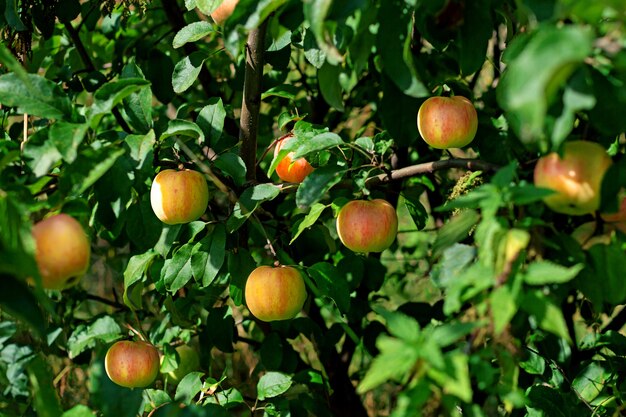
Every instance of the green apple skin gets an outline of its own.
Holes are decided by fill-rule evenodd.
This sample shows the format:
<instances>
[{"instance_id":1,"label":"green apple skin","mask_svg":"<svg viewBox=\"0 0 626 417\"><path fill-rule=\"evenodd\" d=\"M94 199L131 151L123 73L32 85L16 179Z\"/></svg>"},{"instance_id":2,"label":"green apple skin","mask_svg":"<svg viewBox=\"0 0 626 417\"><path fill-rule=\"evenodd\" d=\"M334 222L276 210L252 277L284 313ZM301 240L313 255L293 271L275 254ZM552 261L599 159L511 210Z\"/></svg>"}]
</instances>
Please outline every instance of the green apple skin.
<instances>
[{"instance_id":1,"label":"green apple skin","mask_svg":"<svg viewBox=\"0 0 626 417\"><path fill-rule=\"evenodd\" d=\"M179 358L179 365L175 370L166 374L166 379L170 382L177 383L189 373L198 370L200 367L200 359L197 351L189 345L182 345L175 348Z\"/></svg>"},{"instance_id":2,"label":"green apple skin","mask_svg":"<svg viewBox=\"0 0 626 417\"><path fill-rule=\"evenodd\" d=\"M36 244L36 260L42 281L43 289L62 290L77 284L88 269L90 261L90 242L80 223L72 217L66 214L58 214L40 221L33 226L32 234Z\"/></svg>"},{"instance_id":3,"label":"green apple skin","mask_svg":"<svg viewBox=\"0 0 626 417\"><path fill-rule=\"evenodd\" d=\"M197 171L189 170L176 171L176 170L167 169L162 171L157 174L153 181L150 194L152 208L156 216L164 223L170 225L188 223L201 217L204 213L207 207L209 199L209 192L207 183L203 175Z\"/></svg>"},{"instance_id":4,"label":"green apple skin","mask_svg":"<svg viewBox=\"0 0 626 417\"><path fill-rule=\"evenodd\" d=\"M132 388L144 388L149 386L154 383L158 375L160 366L160 360L159 353L155 346L145 341L118 341L109 348L105 357L105 369L108 376L113 382L123 387Z\"/></svg>"},{"instance_id":5,"label":"green apple skin","mask_svg":"<svg viewBox=\"0 0 626 417\"><path fill-rule=\"evenodd\" d=\"M471 143L475 137L478 124L477 113L471 101L464 96L438 97L432 97L423 102L418 111L417 122L419 132L424 141L434 148L438 149L461 148Z\"/></svg>"},{"instance_id":6,"label":"green apple skin","mask_svg":"<svg viewBox=\"0 0 626 417\"><path fill-rule=\"evenodd\" d=\"M336 221L336 226L339 237L344 246L357 253L381 252L390 247L397 236L398 220L395 208L388 201L381 199L369 200L354 200L347 203L340 209Z\"/></svg>"},{"instance_id":7,"label":"green apple skin","mask_svg":"<svg viewBox=\"0 0 626 417\"><path fill-rule=\"evenodd\" d=\"M246 304L251 313L260 320L267 322L292 319L301 311L307 296L306 287L300 271L295 268L287 266L272 267L268 266L258 266L248 277L245 287L245 294Z\"/></svg>"},{"instance_id":8,"label":"green apple skin","mask_svg":"<svg viewBox=\"0 0 626 417\"><path fill-rule=\"evenodd\" d=\"M536 164L534 172L534 186L555 190L555 193L544 198L545 204L551 209L556 212L575 216L593 213L599 209L601 185L604 175L612 164L612 160L603 147L597 143L586 141L571 141L564 144L562 156L554 152L540 158Z\"/></svg>"}]
</instances>

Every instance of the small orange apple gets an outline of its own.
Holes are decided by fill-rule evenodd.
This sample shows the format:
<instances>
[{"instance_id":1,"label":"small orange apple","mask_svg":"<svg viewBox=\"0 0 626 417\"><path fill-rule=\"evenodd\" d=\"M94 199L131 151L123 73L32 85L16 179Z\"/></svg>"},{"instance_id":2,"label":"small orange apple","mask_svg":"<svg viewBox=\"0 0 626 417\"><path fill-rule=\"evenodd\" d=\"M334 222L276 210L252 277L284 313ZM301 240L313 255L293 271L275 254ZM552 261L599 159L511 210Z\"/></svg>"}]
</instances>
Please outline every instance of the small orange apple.
<instances>
[{"instance_id":1,"label":"small orange apple","mask_svg":"<svg viewBox=\"0 0 626 417\"><path fill-rule=\"evenodd\" d=\"M603 147L597 143L586 141L573 141L565 143L562 156L554 152L540 158L535 166L534 175L534 186L551 189L557 192L544 198L545 204L556 212L572 215L582 215L596 212L600 205L600 193L602 181L605 173L612 164L612 160Z\"/></svg>"},{"instance_id":2,"label":"small orange apple","mask_svg":"<svg viewBox=\"0 0 626 417\"><path fill-rule=\"evenodd\" d=\"M260 320L267 322L271 321L292 319L301 311L307 296L305 284L300 272L295 268L287 266L272 267L268 266L258 266L248 277L245 287L245 298L248 308L252 314Z\"/></svg>"},{"instance_id":3,"label":"small orange apple","mask_svg":"<svg viewBox=\"0 0 626 417\"><path fill-rule=\"evenodd\" d=\"M36 244L36 261L42 280L42 286L47 289L63 290L78 283L89 267L90 257L90 242L80 223L72 217L66 214L59 214L44 219L33 226L32 234Z\"/></svg>"},{"instance_id":4,"label":"small orange apple","mask_svg":"<svg viewBox=\"0 0 626 417\"><path fill-rule=\"evenodd\" d=\"M434 148L440 149L461 148L472 142L477 132L477 113L471 101L463 96L444 97L438 96L429 98L423 102L418 111L417 120L418 130L424 141Z\"/></svg>"},{"instance_id":5,"label":"small orange apple","mask_svg":"<svg viewBox=\"0 0 626 417\"><path fill-rule=\"evenodd\" d=\"M336 222L337 232L342 243L348 248L355 252L363 253L372 252L381 252L390 247L397 235L398 220L395 208L388 201L381 199L376 199L371 201L363 200L350 201L340 209Z\"/></svg>"},{"instance_id":6,"label":"small orange apple","mask_svg":"<svg viewBox=\"0 0 626 417\"><path fill-rule=\"evenodd\" d=\"M121 386L129 388L143 388L152 384L156 379L159 373L160 363L159 353L155 346L145 341L130 341L126 340L117 342L110 347L105 357L105 369L108 376L113 382Z\"/></svg>"},{"instance_id":7,"label":"small orange apple","mask_svg":"<svg viewBox=\"0 0 626 417\"><path fill-rule=\"evenodd\" d=\"M286 182L301 183L314 169L305 158L299 158L293 161L294 152L290 152L284 157L280 161L276 167L276 173L281 180ZM274 156L277 156L280 150L292 136L289 135L278 141L274 150Z\"/></svg>"},{"instance_id":8,"label":"small orange apple","mask_svg":"<svg viewBox=\"0 0 626 417\"><path fill-rule=\"evenodd\" d=\"M235 8L239 1L240 0L223 0L221 4L210 14L215 23L222 26L227 19L231 16Z\"/></svg>"},{"instance_id":9,"label":"small orange apple","mask_svg":"<svg viewBox=\"0 0 626 417\"><path fill-rule=\"evenodd\" d=\"M203 175L196 171L188 170L177 171L175 170L167 169L158 173L153 181L150 195L152 208L156 216L163 222L170 225L186 223L196 220L204 213L207 207L209 198L209 192L207 183Z\"/></svg>"}]
</instances>

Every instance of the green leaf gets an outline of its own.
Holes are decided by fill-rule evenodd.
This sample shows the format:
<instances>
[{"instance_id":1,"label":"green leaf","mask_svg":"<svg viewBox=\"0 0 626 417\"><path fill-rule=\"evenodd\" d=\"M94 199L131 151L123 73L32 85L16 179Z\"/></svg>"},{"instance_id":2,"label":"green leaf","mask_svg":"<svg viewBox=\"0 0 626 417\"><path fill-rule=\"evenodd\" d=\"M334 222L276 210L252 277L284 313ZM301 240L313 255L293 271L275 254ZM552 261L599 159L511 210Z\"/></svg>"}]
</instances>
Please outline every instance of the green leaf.
<instances>
[{"instance_id":1,"label":"green leaf","mask_svg":"<svg viewBox=\"0 0 626 417\"><path fill-rule=\"evenodd\" d=\"M142 309L142 297L143 287L142 283L146 276L147 272L158 253L153 250L151 250L143 254L132 256L129 260L124 273L124 302L132 309Z\"/></svg>"},{"instance_id":2,"label":"green leaf","mask_svg":"<svg viewBox=\"0 0 626 417\"><path fill-rule=\"evenodd\" d=\"M604 301L614 305L621 304L626 300L626 286L624 286L624 276L626 276L626 258L620 242L612 242L608 245L598 244L591 247L588 251L590 257L590 261L585 269L585 274L581 274L581 279L577 281L583 291L587 293L587 289L590 285L596 289L600 288Z\"/></svg>"},{"instance_id":3,"label":"green leaf","mask_svg":"<svg viewBox=\"0 0 626 417\"><path fill-rule=\"evenodd\" d=\"M559 391L545 385L532 385L526 392L526 397L528 401L526 406L529 412L532 411L539 411L539 414L532 414L532 416L559 417L569 417L576 414L570 414L570 408L567 403L567 399L563 397Z\"/></svg>"},{"instance_id":4,"label":"green leaf","mask_svg":"<svg viewBox=\"0 0 626 417\"><path fill-rule=\"evenodd\" d=\"M536 187L532 185L528 184L522 185L516 185L509 188L510 200L513 204L518 205L527 205L539 201L552 194L554 194L554 190L550 189Z\"/></svg>"},{"instance_id":5,"label":"green leaf","mask_svg":"<svg viewBox=\"0 0 626 417\"><path fill-rule=\"evenodd\" d=\"M37 298L26 284L22 281L17 279L13 276L4 273L0 273L0 279L2 283L2 291L0 291L0 306L11 315L17 319L25 322L34 330L38 336L43 337L46 332L46 325L47 321L44 317L40 308Z\"/></svg>"},{"instance_id":6,"label":"green leaf","mask_svg":"<svg viewBox=\"0 0 626 417\"><path fill-rule=\"evenodd\" d=\"M212 11L213 11L221 4L223 0L195 0L195 7L196 7L203 13L207 15L210 15ZM188 5L188 11L193 9L193 7L189 7L191 5ZM186 2L188 1L190 0L186 0Z\"/></svg>"},{"instance_id":7,"label":"green leaf","mask_svg":"<svg viewBox=\"0 0 626 417\"><path fill-rule=\"evenodd\" d=\"M445 369L429 368L428 374L442 389L444 393L458 397L462 401L469 403L472 399L472 391L469 372L468 357L465 353L455 351L445 355Z\"/></svg>"},{"instance_id":8,"label":"green leaf","mask_svg":"<svg viewBox=\"0 0 626 417\"><path fill-rule=\"evenodd\" d=\"M236 185L240 187L245 183L247 170L244 162L238 154L231 152L227 152L219 155L214 161L214 166L233 179Z\"/></svg>"},{"instance_id":9,"label":"green leaf","mask_svg":"<svg viewBox=\"0 0 626 417\"><path fill-rule=\"evenodd\" d=\"M489 41L492 37L494 28L492 21L491 4L491 0L476 0L466 4L464 15L464 20L459 32L459 62L461 69L462 75L468 75L480 70L487 56L487 50Z\"/></svg>"},{"instance_id":10,"label":"green leaf","mask_svg":"<svg viewBox=\"0 0 626 417\"><path fill-rule=\"evenodd\" d=\"M365 376L361 381L357 388L357 393L362 394L384 383L391 381L402 382L410 375L419 356L419 346L414 343L409 343L384 335L380 335L376 342L376 346L380 350L380 354L374 358Z\"/></svg>"},{"instance_id":11,"label":"green leaf","mask_svg":"<svg viewBox=\"0 0 626 417\"><path fill-rule=\"evenodd\" d=\"M545 132L545 124L548 107L554 100L565 81L592 51L593 32L590 28L575 25L543 26L530 35L521 52L509 62L497 88L497 97L499 105L505 110L510 127L526 146L537 147L544 152L550 148Z\"/></svg>"},{"instance_id":12,"label":"green leaf","mask_svg":"<svg viewBox=\"0 0 626 417\"><path fill-rule=\"evenodd\" d=\"M420 333L420 327L418 322L413 318L403 313L385 310L380 308L374 308L374 310L385 319L387 329L391 335L408 343L416 343L419 339Z\"/></svg>"},{"instance_id":13,"label":"green leaf","mask_svg":"<svg viewBox=\"0 0 626 417\"><path fill-rule=\"evenodd\" d=\"M187 243L179 248L174 254L171 259L166 260L162 272L163 283L165 284L166 289L172 293L174 293L185 286L192 277L192 254L195 243Z\"/></svg>"},{"instance_id":14,"label":"green leaf","mask_svg":"<svg viewBox=\"0 0 626 417\"><path fill-rule=\"evenodd\" d=\"M53 383L53 374L49 365L41 353L39 353L27 364L27 369L31 386L31 391L34 398L34 405L37 411L38 417L59 417L62 413L61 403Z\"/></svg>"},{"instance_id":15,"label":"green leaf","mask_svg":"<svg viewBox=\"0 0 626 417\"><path fill-rule=\"evenodd\" d=\"M58 121L51 126L49 130L49 139L59 152L62 157L66 162L70 163L74 162L77 156L77 151L87 132L88 128L88 124L75 124L62 121Z\"/></svg>"},{"instance_id":16,"label":"green leaf","mask_svg":"<svg viewBox=\"0 0 626 417\"><path fill-rule=\"evenodd\" d=\"M250 253L250 252L242 248L236 250L228 253L227 269L231 275L230 286L230 295L235 305L240 306L243 301L243 295L246 281L249 275L257 266L256 262Z\"/></svg>"},{"instance_id":17,"label":"green leaf","mask_svg":"<svg viewBox=\"0 0 626 417\"><path fill-rule=\"evenodd\" d=\"M296 96L300 91L296 86L289 84L282 84L277 86L276 86L269 89L262 94L261 99L264 100L269 97L278 97L285 98L291 100L295 100Z\"/></svg>"},{"instance_id":18,"label":"green leaf","mask_svg":"<svg viewBox=\"0 0 626 417\"><path fill-rule=\"evenodd\" d=\"M189 24L178 31L173 40L172 46L176 49L181 47L187 43L191 42L195 42L205 37L214 32L213 24L205 21L197 21Z\"/></svg>"},{"instance_id":19,"label":"green leaf","mask_svg":"<svg viewBox=\"0 0 626 417\"><path fill-rule=\"evenodd\" d=\"M532 263L528 266L524 275L524 280L527 284L532 285L561 284L569 281L575 278L581 270L585 267L584 264L578 264L568 268L562 266L546 260L540 260Z\"/></svg>"},{"instance_id":20,"label":"green leaf","mask_svg":"<svg viewBox=\"0 0 626 417\"><path fill-rule=\"evenodd\" d=\"M540 328L565 339L568 343L572 343L568 330L561 308L553 303L545 294L538 290L526 293L520 305L523 310L535 317Z\"/></svg>"},{"instance_id":21,"label":"green leaf","mask_svg":"<svg viewBox=\"0 0 626 417\"><path fill-rule=\"evenodd\" d=\"M204 375L202 372L190 372L180 381L177 387L175 397L175 401L184 403L188 405L192 404L194 397L203 389L203 384L200 378Z\"/></svg>"},{"instance_id":22,"label":"green leaf","mask_svg":"<svg viewBox=\"0 0 626 417\"><path fill-rule=\"evenodd\" d=\"M476 248L472 246L456 243L451 246L443 250L441 261L434 266L431 274L431 278L436 285L444 288L449 287L464 270L473 262L476 255Z\"/></svg>"},{"instance_id":23,"label":"green leaf","mask_svg":"<svg viewBox=\"0 0 626 417\"><path fill-rule=\"evenodd\" d=\"M126 149L111 145L99 148L100 149L89 148L81 153L81 157L76 160L63 172L61 177L64 183L64 188L68 182L72 192L77 195L82 194L105 174L125 152Z\"/></svg>"},{"instance_id":24,"label":"green leaf","mask_svg":"<svg viewBox=\"0 0 626 417\"><path fill-rule=\"evenodd\" d=\"M26 79L15 73L9 73L0 76L0 104L12 107L17 107L19 112L44 118L59 119L69 119L72 114L70 100L64 92L56 84L49 80L40 76L33 74L27 74Z\"/></svg>"},{"instance_id":25,"label":"green leaf","mask_svg":"<svg viewBox=\"0 0 626 417\"><path fill-rule=\"evenodd\" d=\"M308 214L301 221L297 223L297 229L293 235L290 244L292 244L301 233L308 228L312 226L318 219L321 214L324 210L328 206L320 203L315 203L310 209Z\"/></svg>"},{"instance_id":26,"label":"green leaf","mask_svg":"<svg viewBox=\"0 0 626 417\"><path fill-rule=\"evenodd\" d=\"M340 111L344 111L345 109L343 101L343 96L341 87L339 80L341 73L341 68L327 63L326 63L318 70L317 76L320 90L325 101L334 108Z\"/></svg>"},{"instance_id":27,"label":"green leaf","mask_svg":"<svg viewBox=\"0 0 626 417\"><path fill-rule=\"evenodd\" d=\"M232 215L228 218L227 223L228 229L231 233L239 228L249 218L262 202L272 200L280 194L280 188L272 184L260 184L246 189L241 195L238 202L235 205Z\"/></svg>"},{"instance_id":28,"label":"green leaf","mask_svg":"<svg viewBox=\"0 0 626 417\"><path fill-rule=\"evenodd\" d=\"M344 275L343 275L331 264L324 262L320 262L309 267L307 271L314 280L321 294L330 298L336 303L338 309L344 314L348 312L350 308L350 295L348 285Z\"/></svg>"},{"instance_id":29,"label":"green leaf","mask_svg":"<svg viewBox=\"0 0 626 417\"><path fill-rule=\"evenodd\" d=\"M305 208L311 206L322 198L326 192L340 181L347 172L345 168L338 166L330 165L315 169L312 173L308 175L300 185L296 193L296 204L300 207Z\"/></svg>"},{"instance_id":30,"label":"green leaf","mask_svg":"<svg viewBox=\"0 0 626 417\"><path fill-rule=\"evenodd\" d=\"M69 338L67 343L69 351L69 357L74 358L84 351L95 347L98 340L108 344L122 337L122 331L119 325L109 316L105 316L96 320L88 326L83 324L79 325L72 333Z\"/></svg>"},{"instance_id":31,"label":"green leaf","mask_svg":"<svg viewBox=\"0 0 626 417\"><path fill-rule=\"evenodd\" d=\"M124 98L123 102L125 112L132 127L136 130L141 133L147 134L153 126L152 113L152 98L153 100L152 90L148 84L137 91ZM146 79L139 66L132 60L122 68L121 78L139 78Z\"/></svg>"},{"instance_id":32,"label":"green leaf","mask_svg":"<svg viewBox=\"0 0 626 417\"><path fill-rule=\"evenodd\" d=\"M396 0L389 0L381 3L379 14L380 29L379 27L376 43L377 47L380 52L380 59L383 71L402 93L411 97L425 97L429 95L429 91L418 78L414 67L413 54L409 53L411 39L410 35L412 28L411 20L412 10L404 1ZM413 111L416 115L417 106Z\"/></svg>"},{"instance_id":33,"label":"green leaf","mask_svg":"<svg viewBox=\"0 0 626 417\"><path fill-rule=\"evenodd\" d=\"M335 133L331 132L324 132L326 133L319 134L301 144L295 151L292 159L295 159L303 157L309 154L345 144L341 137Z\"/></svg>"},{"instance_id":34,"label":"green leaf","mask_svg":"<svg viewBox=\"0 0 626 417\"><path fill-rule=\"evenodd\" d=\"M480 215L475 210L464 210L452 218L439 229L435 242L433 243L432 250L434 256L439 256L443 250L449 247L467 237L470 231L480 219Z\"/></svg>"},{"instance_id":35,"label":"green leaf","mask_svg":"<svg viewBox=\"0 0 626 417\"><path fill-rule=\"evenodd\" d=\"M472 332L475 329L481 325L481 323L475 322L448 322L434 328L432 332L428 337L438 346L442 348L448 347L458 340Z\"/></svg>"},{"instance_id":36,"label":"green leaf","mask_svg":"<svg viewBox=\"0 0 626 417\"><path fill-rule=\"evenodd\" d=\"M420 201L422 190L410 189L405 189L402 193L404 203L416 226L419 231L425 227L428 220L428 213L425 208Z\"/></svg>"},{"instance_id":37,"label":"green leaf","mask_svg":"<svg viewBox=\"0 0 626 417\"><path fill-rule=\"evenodd\" d=\"M208 57L207 53L197 51L184 58L176 64L172 76L172 85L175 93L179 94L185 91L191 87L197 78L201 71L205 61Z\"/></svg>"},{"instance_id":38,"label":"green leaf","mask_svg":"<svg viewBox=\"0 0 626 417\"><path fill-rule=\"evenodd\" d=\"M226 115L226 111L221 98L212 97L208 100L208 104L202 108L198 115L196 122L197 124L203 132L207 143L213 146L220 138L222 134Z\"/></svg>"},{"instance_id":39,"label":"green leaf","mask_svg":"<svg viewBox=\"0 0 626 417\"><path fill-rule=\"evenodd\" d=\"M218 273L224 262L226 254L226 227L222 224L217 224L214 228L212 232L194 246L191 259L191 266L193 275L197 281L201 281L203 287L209 286L217 276Z\"/></svg>"},{"instance_id":40,"label":"green leaf","mask_svg":"<svg viewBox=\"0 0 626 417\"><path fill-rule=\"evenodd\" d=\"M81 404L79 404L64 412L61 416L62 417L93 417L97 414L96 413L86 406Z\"/></svg>"},{"instance_id":41,"label":"green leaf","mask_svg":"<svg viewBox=\"0 0 626 417\"><path fill-rule=\"evenodd\" d=\"M286 392L292 386L292 380L290 376L279 372L268 372L262 376L257 384L257 395L259 400L263 401L268 398L273 398Z\"/></svg>"},{"instance_id":42,"label":"green leaf","mask_svg":"<svg viewBox=\"0 0 626 417\"><path fill-rule=\"evenodd\" d=\"M491 308L495 334L501 334L514 316L518 309L517 301L511 290L508 286L502 286L495 289L491 294L489 299Z\"/></svg>"},{"instance_id":43,"label":"green leaf","mask_svg":"<svg viewBox=\"0 0 626 417\"><path fill-rule=\"evenodd\" d=\"M88 119L93 119L95 116L110 113L114 107L121 103L124 99L144 87L151 83L143 78L120 78L120 79L108 82L96 90L93 96L94 100L93 105L89 108L88 115Z\"/></svg>"},{"instance_id":44,"label":"green leaf","mask_svg":"<svg viewBox=\"0 0 626 417\"><path fill-rule=\"evenodd\" d=\"M178 119L174 119L169 121L167 130L163 132L159 139L161 142L170 137L183 136L192 138L197 140L198 144L204 142L205 138L203 130L195 123L186 120Z\"/></svg>"}]
</instances>

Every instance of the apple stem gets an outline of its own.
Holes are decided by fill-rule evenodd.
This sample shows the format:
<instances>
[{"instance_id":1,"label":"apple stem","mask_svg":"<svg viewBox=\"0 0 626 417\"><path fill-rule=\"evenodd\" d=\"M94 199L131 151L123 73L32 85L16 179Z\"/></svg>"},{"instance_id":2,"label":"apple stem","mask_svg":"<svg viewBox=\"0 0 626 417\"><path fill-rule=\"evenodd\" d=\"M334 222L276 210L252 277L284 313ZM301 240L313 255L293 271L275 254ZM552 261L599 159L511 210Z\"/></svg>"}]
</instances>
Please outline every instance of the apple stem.
<instances>
[{"instance_id":1,"label":"apple stem","mask_svg":"<svg viewBox=\"0 0 626 417\"><path fill-rule=\"evenodd\" d=\"M144 332L139 331L132 326L128 323L124 323L124 326L130 330L133 333L141 339L139 340L141 340L145 342L149 342L148 341L147 337L142 333ZM136 316L135 314L135 318L137 318Z\"/></svg>"}]
</instances>

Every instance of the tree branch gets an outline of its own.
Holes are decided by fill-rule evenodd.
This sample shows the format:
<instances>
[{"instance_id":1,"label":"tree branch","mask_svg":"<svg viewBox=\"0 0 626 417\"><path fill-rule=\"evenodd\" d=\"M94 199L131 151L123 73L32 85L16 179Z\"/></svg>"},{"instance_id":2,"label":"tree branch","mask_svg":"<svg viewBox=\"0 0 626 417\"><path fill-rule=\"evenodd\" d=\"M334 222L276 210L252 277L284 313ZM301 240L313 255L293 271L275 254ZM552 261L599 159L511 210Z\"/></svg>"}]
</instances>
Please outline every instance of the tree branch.
<instances>
[{"instance_id":1,"label":"tree branch","mask_svg":"<svg viewBox=\"0 0 626 417\"><path fill-rule=\"evenodd\" d=\"M162 5L166 16L174 30L177 32L188 24L185 21L183 12L176 0L161 0ZM205 93L209 96L219 95L219 91L212 89L212 77L204 64L199 74L198 79ZM185 54L189 55L198 50L197 46L193 42L189 42L182 46Z\"/></svg>"},{"instance_id":2,"label":"tree branch","mask_svg":"<svg viewBox=\"0 0 626 417\"><path fill-rule=\"evenodd\" d=\"M370 178L365 183L389 182L414 176L420 174L431 173L437 170L456 168L462 168L473 171L479 170L486 171L497 171L499 166L485 161L473 159L446 159L414 165L402 168Z\"/></svg>"},{"instance_id":3,"label":"tree branch","mask_svg":"<svg viewBox=\"0 0 626 417\"><path fill-rule=\"evenodd\" d=\"M249 33L246 48L246 62L242 109L241 108L240 131L239 138L241 142L241 147L240 154L246 166L247 171L246 175L248 180L254 181L256 178L256 155L257 145L258 123L261 99L261 83L263 74L264 56L264 42L268 21L266 19L258 28L254 29Z\"/></svg>"}]
</instances>

